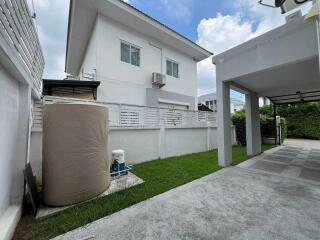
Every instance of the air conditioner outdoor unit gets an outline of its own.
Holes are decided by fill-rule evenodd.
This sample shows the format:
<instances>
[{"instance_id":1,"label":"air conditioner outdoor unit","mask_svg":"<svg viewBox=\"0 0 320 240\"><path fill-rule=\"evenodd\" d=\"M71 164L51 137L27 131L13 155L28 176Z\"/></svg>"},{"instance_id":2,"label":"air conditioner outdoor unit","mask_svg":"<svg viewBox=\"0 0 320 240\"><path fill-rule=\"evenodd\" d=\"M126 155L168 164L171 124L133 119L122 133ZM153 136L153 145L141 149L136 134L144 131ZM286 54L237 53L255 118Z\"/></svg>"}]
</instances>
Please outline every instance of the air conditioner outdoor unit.
<instances>
[{"instance_id":1,"label":"air conditioner outdoor unit","mask_svg":"<svg viewBox=\"0 0 320 240\"><path fill-rule=\"evenodd\" d=\"M166 82L166 78L165 75L163 75L159 73L154 72L152 75L152 84L159 86L160 89L162 87L165 86Z\"/></svg>"}]
</instances>

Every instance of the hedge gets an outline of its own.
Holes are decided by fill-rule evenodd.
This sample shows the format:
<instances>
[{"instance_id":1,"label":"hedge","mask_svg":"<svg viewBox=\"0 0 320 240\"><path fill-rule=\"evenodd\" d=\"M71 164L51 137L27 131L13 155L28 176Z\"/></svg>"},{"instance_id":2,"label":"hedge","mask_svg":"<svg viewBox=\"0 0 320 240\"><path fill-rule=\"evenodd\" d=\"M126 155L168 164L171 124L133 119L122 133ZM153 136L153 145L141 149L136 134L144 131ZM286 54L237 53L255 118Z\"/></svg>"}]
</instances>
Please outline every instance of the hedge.
<instances>
[{"instance_id":1,"label":"hedge","mask_svg":"<svg viewBox=\"0 0 320 240\"><path fill-rule=\"evenodd\" d=\"M233 114L232 118L232 122L235 127L236 131L236 137L239 145L246 145L246 127L245 118L245 114L244 110L240 110Z\"/></svg>"},{"instance_id":2,"label":"hedge","mask_svg":"<svg viewBox=\"0 0 320 240\"><path fill-rule=\"evenodd\" d=\"M246 129L245 116L245 112L246 111L242 110L237 112L232 116L232 122L233 124L236 128L236 133L238 144L242 145L246 145ZM272 118L266 115L261 115L260 118L261 136L264 137L274 137L275 135L274 119L272 116ZM281 119L281 123L282 139L286 138L287 134L287 128L286 119L282 118Z\"/></svg>"},{"instance_id":3,"label":"hedge","mask_svg":"<svg viewBox=\"0 0 320 240\"><path fill-rule=\"evenodd\" d=\"M274 120L274 118L268 117L264 115L261 115L261 133L262 137L270 137L274 138L276 133L275 131L276 131ZM280 119L281 127L282 140L284 140L286 137L287 139L287 123L286 119L281 117Z\"/></svg>"},{"instance_id":4,"label":"hedge","mask_svg":"<svg viewBox=\"0 0 320 240\"><path fill-rule=\"evenodd\" d=\"M288 137L306 138L313 139L320 139L320 103L305 103L301 104L278 106L277 114L285 118L287 123L288 134L287 132ZM272 116L273 112L272 106L265 106L260 109L260 111L263 115Z\"/></svg>"}]
</instances>

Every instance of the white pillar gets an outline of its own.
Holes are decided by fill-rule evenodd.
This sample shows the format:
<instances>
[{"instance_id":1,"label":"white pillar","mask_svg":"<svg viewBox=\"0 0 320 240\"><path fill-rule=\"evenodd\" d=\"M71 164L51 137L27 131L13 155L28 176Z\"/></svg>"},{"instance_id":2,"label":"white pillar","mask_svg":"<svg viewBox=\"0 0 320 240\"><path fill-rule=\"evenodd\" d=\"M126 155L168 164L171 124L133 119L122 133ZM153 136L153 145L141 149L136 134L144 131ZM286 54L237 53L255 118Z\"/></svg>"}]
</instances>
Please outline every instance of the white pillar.
<instances>
[{"instance_id":1,"label":"white pillar","mask_svg":"<svg viewBox=\"0 0 320 240\"><path fill-rule=\"evenodd\" d=\"M219 165L223 167L231 166L232 161L232 152L231 129L231 125L230 102L230 87L229 83L224 82L217 80L217 112L218 136L217 140L218 146L218 157Z\"/></svg>"},{"instance_id":2,"label":"white pillar","mask_svg":"<svg viewBox=\"0 0 320 240\"><path fill-rule=\"evenodd\" d=\"M166 131L164 126L161 126L159 130L159 146L158 144L159 159L163 159L166 158Z\"/></svg>"},{"instance_id":3,"label":"white pillar","mask_svg":"<svg viewBox=\"0 0 320 240\"><path fill-rule=\"evenodd\" d=\"M257 93L249 92L251 93L246 94L245 102L246 106L246 137L247 149L247 153L249 156L253 156L261 153L261 136L260 125L259 104L259 98Z\"/></svg>"}]
</instances>

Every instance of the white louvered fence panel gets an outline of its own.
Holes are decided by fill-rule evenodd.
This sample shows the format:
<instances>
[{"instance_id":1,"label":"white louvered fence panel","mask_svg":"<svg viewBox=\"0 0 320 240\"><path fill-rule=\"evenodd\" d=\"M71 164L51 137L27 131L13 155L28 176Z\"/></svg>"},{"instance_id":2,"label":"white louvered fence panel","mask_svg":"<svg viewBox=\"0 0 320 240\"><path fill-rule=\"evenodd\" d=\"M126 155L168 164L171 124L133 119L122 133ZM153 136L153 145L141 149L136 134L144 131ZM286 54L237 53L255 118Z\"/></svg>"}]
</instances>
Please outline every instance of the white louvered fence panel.
<instances>
[{"instance_id":1,"label":"white louvered fence panel","mask_svg":"<svg viewBox=\"0 0 320 240\"><path fill-rule=\"evenodd\" d=\"M141 128L164 127L193 127L212 126L216 126L216 113L210 112L191 111L174 109L160 108L141 106L120 104L95 101L68 98L45 96L42 101L35 102L33 117L34 121L33 128L35 130L42 130L42 108L44 104L63 103L89 103L107 107L109 110L109 126L112 128Z\"/></svg>"}]
</instances>

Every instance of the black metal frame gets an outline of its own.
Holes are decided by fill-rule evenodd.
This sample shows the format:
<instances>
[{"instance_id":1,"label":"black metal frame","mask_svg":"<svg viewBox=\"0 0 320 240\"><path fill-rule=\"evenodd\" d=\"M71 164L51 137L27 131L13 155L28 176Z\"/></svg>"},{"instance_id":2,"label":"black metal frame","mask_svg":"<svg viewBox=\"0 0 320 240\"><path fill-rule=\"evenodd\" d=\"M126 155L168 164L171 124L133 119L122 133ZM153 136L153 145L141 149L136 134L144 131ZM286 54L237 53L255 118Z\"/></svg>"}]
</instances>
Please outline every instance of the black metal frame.
<instances>
[{"instance_id":1,"label":"black metal frame","mask_svg":"<svg viewBox=\"0 0 320 240\"><path fill-rule=\"evenodd\" d=\"M274 127L276 131L275 132L275 145L279 145L277 143L277 131L276 127L277 127L276 121L277 109L277 105L275 104L273 104L273 108L274 120Z\"/></svg>"},{"instance_id":2,"label":"black metal frame","mask_svg":"<svg viewBox=\"0 0 320 240\"><path fill-rule=\"evenodd\" d=\"M274 103L278 105L295 104L300 103L313 102L320 101L320 90L315 90L317 91L309 91L303 92L299 91L293 94L289 94L281 95L276 96L268 97L272 103ZM317 99L309 99L311 98L319 98ZM285 101L286 102L281 102L281 101ZM307 95L309 96L304 96Z\"/></svg>"}]
</instances>

